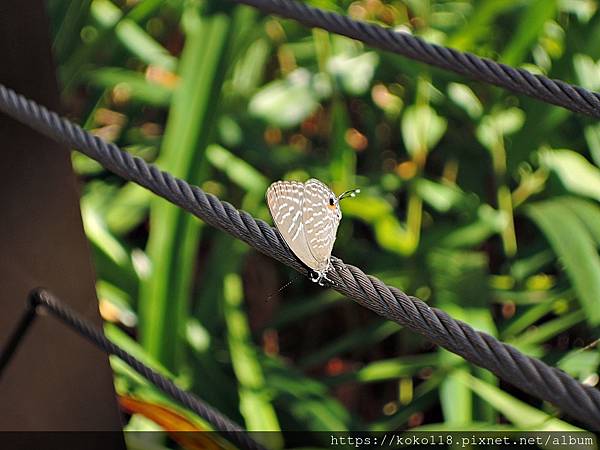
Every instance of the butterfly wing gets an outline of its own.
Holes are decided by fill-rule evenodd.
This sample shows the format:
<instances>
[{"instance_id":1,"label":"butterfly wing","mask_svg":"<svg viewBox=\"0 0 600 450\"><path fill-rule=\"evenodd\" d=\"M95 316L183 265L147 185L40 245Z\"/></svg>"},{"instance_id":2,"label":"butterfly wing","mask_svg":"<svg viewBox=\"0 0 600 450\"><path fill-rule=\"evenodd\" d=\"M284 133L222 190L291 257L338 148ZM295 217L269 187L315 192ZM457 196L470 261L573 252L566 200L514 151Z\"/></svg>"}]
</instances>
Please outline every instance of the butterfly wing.
<instances>
[{"instance_id":1,"label":"butterfly wing","mask_svg":"<svg viewBox=\"0 0 600 450\"><path fill-rule=\"evenodd\" d=\"M306 237L304 230L303 217L303 205L305 189L305 184L294 181L279 181L272 184L267 191L267 203L275 224L277 228L292 251L300 260L310 268L314 270L319 270L320 265L311 252Z\"/></svg>"},{"instance_id":2,"label":"butterfly wing","mask_svg":"<svg viewBox=\"0 0 600 450\"><path fill-rule=\"evenodd\" d=\"M303 218L304 231L310 252L319 265L318 270L323 271L328 267L332 250L336 237L337 230L341 217L341 213L337 198L327 185L315 179L310 179L304 185Z\"/></svg>"}]
</instances>

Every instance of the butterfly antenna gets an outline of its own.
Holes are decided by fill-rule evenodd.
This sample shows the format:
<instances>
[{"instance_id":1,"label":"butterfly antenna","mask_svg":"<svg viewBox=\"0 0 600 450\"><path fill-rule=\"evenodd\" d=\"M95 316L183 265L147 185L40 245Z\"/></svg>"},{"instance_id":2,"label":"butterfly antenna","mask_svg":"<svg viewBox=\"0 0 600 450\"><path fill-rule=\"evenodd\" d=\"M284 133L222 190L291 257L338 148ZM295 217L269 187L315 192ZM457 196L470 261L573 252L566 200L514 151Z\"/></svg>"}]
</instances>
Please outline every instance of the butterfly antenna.
<instances>
[{"instance_id":1,"label":"butterfly antenna","mask_svg":"<svg viewBox=\"0 0 600 450\"><path fill-rule=\"evenodd\" d=\"M356 197L357 194L362 190L358 189L354 189L352 190L346 191L343 193L338 197L338 201L348 197Z\"/></svg>"},{"instance_id":2,"label":"butterfly antenna","mask_svg":"<svg viewBox=\"0 0 600 450\"><path fill-rule=\"evenodd\" d=\"M273 297L277 294L278 294L294 282L300 275L297 273L292 279L285 284L277 291L269 295L265 301L266 302L267 302Z\"/></svg>"}]
</instances>

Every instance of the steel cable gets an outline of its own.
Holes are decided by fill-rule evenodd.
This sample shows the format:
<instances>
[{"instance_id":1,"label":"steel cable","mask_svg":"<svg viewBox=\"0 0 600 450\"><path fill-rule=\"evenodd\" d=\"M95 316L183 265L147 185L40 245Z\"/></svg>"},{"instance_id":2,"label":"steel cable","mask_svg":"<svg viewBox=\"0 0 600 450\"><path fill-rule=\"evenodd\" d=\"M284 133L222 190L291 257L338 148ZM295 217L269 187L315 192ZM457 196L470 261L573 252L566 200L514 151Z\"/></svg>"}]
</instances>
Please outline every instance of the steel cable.
<instances>
[{"instance_id":1,"label":"steel cable","mask_svg":"<svg viewBox=\"0 0 600 450\"><path fill-rule=\"evenodd\" d=\"M393 52L415 60L465 76L475 80L486 82L506 89L515 93L523 94L591 117L600 118L600 94L559 80L554 80L542 75L534 74L524 69L516 68L465 52L427 42L407 32L398 31L370 23L355 20L343 15L319 9L294 0L231 0L237 3L253 6L265 13L272 13L285 18L291 18L306 26L319 28L361 41L373 47Z\"/></svg>"},{"instance_id":2,"label":"steel cable","mask_svg":"<svg viewBox=\"0 0 600 450\"><path fill-rule=\"evenodd\" d=\"M553 403L569 415L590 426L595 430L600 430L600 391L588 385L584 385L560 370L549 366L537 359L526 356L516 349L483 332L477 331L464 322L454 319L442 310L430 307L424 302L382 282L354 266L345 264L342 260L332 256L333 271L329 275L334 283L331 287L387 319L392 320L424 336L433 342L492 372L511 384L536 397ZM110 170L128 180L135 182L188 211L212 226L225 231L266 255L270 256L308 276L308 270L291 252L276 229L210 194L147 163L143 160L120 150L116 145L106 142L59 115L5 87L0 84L0 110L52 138L91 157Z\"/></svg>"}]
</instances>

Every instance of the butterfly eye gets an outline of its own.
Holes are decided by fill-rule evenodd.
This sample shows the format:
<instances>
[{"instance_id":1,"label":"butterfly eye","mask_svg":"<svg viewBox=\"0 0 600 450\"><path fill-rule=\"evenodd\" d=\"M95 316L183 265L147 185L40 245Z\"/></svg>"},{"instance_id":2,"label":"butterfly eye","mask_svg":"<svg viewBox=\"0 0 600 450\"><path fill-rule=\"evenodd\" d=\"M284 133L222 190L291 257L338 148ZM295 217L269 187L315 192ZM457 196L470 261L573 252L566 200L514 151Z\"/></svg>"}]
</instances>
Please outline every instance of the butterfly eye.
<instances>
[{"instance_id":1,"label":"butterfly eye","mask_svg":"<svg viewBox=\"0 0 600 450\"><path fill-rule=\"evenodd\" d=\"M334 205L335 200L332 198L330 198L329 201L329 205L332 206Z\"/></svg>"}]
</instances>

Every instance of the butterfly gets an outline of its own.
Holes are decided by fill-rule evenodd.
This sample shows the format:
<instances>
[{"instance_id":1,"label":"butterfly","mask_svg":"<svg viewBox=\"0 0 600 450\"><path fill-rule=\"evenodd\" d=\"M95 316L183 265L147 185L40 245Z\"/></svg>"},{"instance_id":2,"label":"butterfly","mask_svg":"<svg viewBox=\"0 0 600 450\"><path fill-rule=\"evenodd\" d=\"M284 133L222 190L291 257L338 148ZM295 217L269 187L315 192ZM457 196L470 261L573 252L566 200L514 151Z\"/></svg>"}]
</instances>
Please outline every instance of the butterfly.
<instances>
[{"instance_id":1,"label":"butterfly","mask_svg":"<svg viewBox=\"0 0 600 450\"><path fill-rule=\"evenodd\" d=\"M340 220L342 216L339 201L346 197L355 197L359 189L347 191L337 197L330 188L319 180L313 178L304 183L293 181L278 181L271 184L266 193L267 203L275 224L285 241L295 255L307 266L311 269L310 280L324 286L323 280L332 281L326 276L331 264L331 254Z\"/></svg>"}]
</instances>

